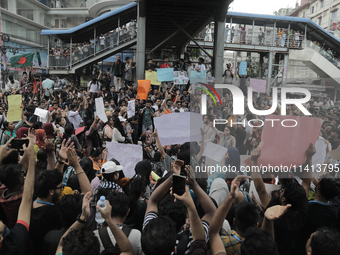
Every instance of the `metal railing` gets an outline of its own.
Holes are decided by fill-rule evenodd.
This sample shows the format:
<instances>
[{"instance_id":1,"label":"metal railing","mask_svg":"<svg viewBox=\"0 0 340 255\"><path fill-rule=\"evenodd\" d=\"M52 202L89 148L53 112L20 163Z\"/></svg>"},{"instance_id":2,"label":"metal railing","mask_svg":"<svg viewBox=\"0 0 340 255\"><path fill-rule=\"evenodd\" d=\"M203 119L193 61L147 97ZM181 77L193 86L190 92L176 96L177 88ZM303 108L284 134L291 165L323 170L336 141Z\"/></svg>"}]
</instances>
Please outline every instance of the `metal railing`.
<instances>
[{"instance_id":1,"label":"metal railing","mask_svg":"<svg viewBox=\"0 0 340 255\"><path fill-rule=\"evenodd\" d=\"M135 38L137 36L136 32L132 33L132 32L117 36L119 32L115 32L108 34L102 42L100 39L94 42L95 43L79 44L77 45L73 44L72 47L73 48L72 52L67 52L63 54L57 55L49 55L49 67L56 69L69 69L76 65L80 64L80 63L106 51L110 50Z\"/></svg>"},{"instance_id":2,"label":"metal railing","mask_svg":"<svg viewBox=\"0 0 340 255\"><path fill-rule=\"evenodd\" d=\"M268 46L282 47L295 48L304 48L304 43L305 39L304 35L298 35L292 34L288 36L287 34L283 33L277 33L273 34L273 32L253 32L248 30L246 31L240 31L236 30L232 31L230 30L227 32L225 32L224 39L224 43L239 44L259 45ZM195 38L196 40L208 42L212 42L214 39L213 33L200 32Z\"/></svg>"},{"instance_id":3,"label":"metal railing","mask_svg":"<svg viewBox=\"0 0 340 255\"><path fill-rule=\"evenodd\" d=\"M319 46L316 42L310 41L308 40L306 43L306 47L314 49L316 51L325 58L331 63L335 66L340 69L340 59L335 57L330 49L325 49L321 46Z\"/></svg>"}]
</instances>

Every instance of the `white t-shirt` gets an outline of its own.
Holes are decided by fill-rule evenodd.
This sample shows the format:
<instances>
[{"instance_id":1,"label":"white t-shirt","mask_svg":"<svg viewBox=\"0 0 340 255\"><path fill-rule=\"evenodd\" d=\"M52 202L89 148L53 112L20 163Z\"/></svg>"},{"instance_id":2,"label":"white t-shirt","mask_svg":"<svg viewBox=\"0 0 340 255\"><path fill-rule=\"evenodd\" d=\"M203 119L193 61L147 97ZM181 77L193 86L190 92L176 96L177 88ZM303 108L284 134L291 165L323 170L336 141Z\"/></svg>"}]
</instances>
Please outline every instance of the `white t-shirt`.
<instances>
[{"instance_id":1,"label":"white t-shirt","mask_svg":"<svg viewBox=\"0 0 340 255\"><path fill-rule=\"evenodd\" d=\"M105 40L105 37L104 36L100 36L99 38L100 42L100 45L104 45L105 43L104 44Z\"/></svg>"},{"instance_id":2,"label":"white t-shirt","mask_svg":"<svg viewBox=\"0 0 340 255\"><path fill-rule=\"evenodd\" d=\"M130 242L133 249L133 255L142 255L144 254L142 250L141 243L141 235L140 231L136 229L132 229L128 237L129 242ZM104 247L102 242L100 238L98 230L95 230L94 233L97 237L99 241L100 245L100 252L104 251ZM109 227L107 227L107 230L110 238L113 245L116 245L116 241ZM121 225L119 228L122 229Z\"/></svg>"},{"instance_id":3,"label":"white t-shirt","mask_svg":"<svg viewBox=\"0 0 340 255\"><path fill-rule=\"evenodd\" d=\"M88 84L89 92L93 93L97 93L100 89L100 83L98 82L94 83L93 84L91 80Z\"/></svg>"},{"instance_id":4,"label":"white t-shirt","mask_svg":"<svg viewBox=\"0 0 340 255\"><path fill-rule=\"evenodd\" d=\"M204 64L198 65L200 64L195 64L195 70L197 70L197 68L201 71L207 70L206 69Z\"/></svg>"}]
</instances>

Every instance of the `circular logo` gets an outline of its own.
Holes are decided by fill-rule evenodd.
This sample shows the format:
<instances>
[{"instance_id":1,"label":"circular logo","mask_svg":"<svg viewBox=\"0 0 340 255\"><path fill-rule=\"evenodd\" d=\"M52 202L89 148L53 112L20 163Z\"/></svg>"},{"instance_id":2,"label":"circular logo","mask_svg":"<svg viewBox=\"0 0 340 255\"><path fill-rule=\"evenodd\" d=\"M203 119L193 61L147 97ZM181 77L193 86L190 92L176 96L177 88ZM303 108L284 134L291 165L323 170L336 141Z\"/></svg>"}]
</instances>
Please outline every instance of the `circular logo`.
<instances>
[{"instance_id":1,"label":"circular logo","mask_svg":"<svg viewBox=\"0 0 340 255\"><path fill-rule=\"evenodd\" d=\"M17 63L20 64L24 64L26 61L27 60L26 57L21 57L18 61Z\"/></svg>"}]
</instances>

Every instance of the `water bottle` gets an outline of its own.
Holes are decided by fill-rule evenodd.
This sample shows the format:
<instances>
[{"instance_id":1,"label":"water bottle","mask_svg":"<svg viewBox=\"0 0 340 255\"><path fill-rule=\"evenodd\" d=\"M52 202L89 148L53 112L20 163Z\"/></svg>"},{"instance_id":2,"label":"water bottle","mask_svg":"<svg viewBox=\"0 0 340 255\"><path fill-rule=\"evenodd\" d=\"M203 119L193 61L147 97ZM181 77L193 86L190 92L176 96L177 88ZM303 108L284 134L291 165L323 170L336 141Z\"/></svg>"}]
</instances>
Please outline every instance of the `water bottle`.
<instances>
[{"instance_id":1,"label":"water bottle","mask_svg":"<svg viewBox=\"0 0 340 255\"><path fill-rule=\"evenodd\" d=\"M106 203L105 196L101 196L97 203L97 206L104 210L105 209L107 205ZM97 208L96 210L95 221L99 224L101 224L105 221L101 214L98 210Z\"/></svg>"}]
</instances>

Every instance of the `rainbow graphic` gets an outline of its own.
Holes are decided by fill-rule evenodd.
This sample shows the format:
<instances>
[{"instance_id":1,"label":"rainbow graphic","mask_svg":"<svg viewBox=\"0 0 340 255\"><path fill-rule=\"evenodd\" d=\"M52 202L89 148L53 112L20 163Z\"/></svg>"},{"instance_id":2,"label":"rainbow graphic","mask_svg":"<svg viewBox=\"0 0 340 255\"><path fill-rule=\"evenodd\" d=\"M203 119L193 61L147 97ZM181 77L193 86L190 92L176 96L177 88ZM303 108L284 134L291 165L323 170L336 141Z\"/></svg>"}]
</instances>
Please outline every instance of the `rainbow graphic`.
<instances>
[{"instance_id":1,"label":"rainbow graphic","mask_svg":"<svg viewBox=\"0 0 340 255\"><path fill-rule=\"evenodd\" d=\"M204 83L198 83L200 84L211 90L217 97L218 98L221 105L222 107L222 102L220 97L215 89L209 85ZM212 94L212 93L207 90L208 89L201 88L197 88L205 92L211 97L215 104L216 107L217 105L217 104L216 100Z\"/></svg>"}]
</instances>

